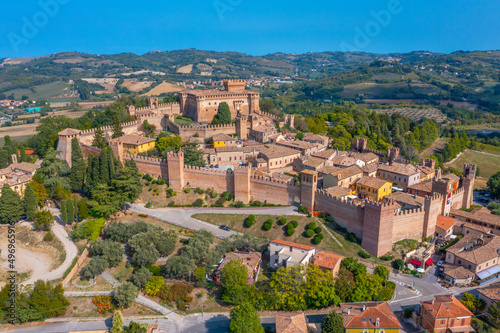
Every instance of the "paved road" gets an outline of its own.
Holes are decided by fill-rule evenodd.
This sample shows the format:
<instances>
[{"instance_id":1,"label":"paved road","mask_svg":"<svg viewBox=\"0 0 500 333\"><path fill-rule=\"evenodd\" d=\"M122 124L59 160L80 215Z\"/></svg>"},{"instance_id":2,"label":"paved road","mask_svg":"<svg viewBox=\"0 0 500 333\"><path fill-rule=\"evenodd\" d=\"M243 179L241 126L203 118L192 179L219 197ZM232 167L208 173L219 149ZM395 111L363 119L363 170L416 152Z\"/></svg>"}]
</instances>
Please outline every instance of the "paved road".
<instances>
[{"instance_id":1,"label":"paved road","mask_svg":"<svg viewBox=\"0 0 500 333\"><path fill-rule=\"evenodd\" d=\"M227 237L233 234L239 234L235 231L227 231L221 230L218 226L193 218L192 215L204 213L215 214L237 214L248 215L252 214L257 215L301 215L294 206L278 207L244 208L240 209L234 208L165 208L149 209L144 207L143 205L132 204L128 205L128 209L138 213L145 214L163 221L193 230L205 229L212 232L216 236L222 236Z\"/></svg>"}]
</instances>

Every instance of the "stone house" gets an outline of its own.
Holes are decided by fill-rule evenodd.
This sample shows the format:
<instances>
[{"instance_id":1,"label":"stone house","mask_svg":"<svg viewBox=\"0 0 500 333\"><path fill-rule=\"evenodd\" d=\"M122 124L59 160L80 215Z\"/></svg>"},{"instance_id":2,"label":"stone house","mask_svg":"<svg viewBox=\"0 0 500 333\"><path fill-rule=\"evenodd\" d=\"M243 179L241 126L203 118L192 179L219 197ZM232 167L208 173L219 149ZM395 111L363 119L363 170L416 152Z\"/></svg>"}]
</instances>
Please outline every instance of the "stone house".
<instances>
[{"instance_id":1,"label":"stone house","mask_svg":"<svg viewBox=\"0 0 500 333\"><path fill-rule=\"evenodd\" d=\"M430 332L443 333L451 332L456 333L465 333L474 332L474 330L471 326L471 318L473 314L460 302L452 295L440 295L435 297L435 299L421 302L421 308L422 328Z\"/></svg>"}]
</instances>

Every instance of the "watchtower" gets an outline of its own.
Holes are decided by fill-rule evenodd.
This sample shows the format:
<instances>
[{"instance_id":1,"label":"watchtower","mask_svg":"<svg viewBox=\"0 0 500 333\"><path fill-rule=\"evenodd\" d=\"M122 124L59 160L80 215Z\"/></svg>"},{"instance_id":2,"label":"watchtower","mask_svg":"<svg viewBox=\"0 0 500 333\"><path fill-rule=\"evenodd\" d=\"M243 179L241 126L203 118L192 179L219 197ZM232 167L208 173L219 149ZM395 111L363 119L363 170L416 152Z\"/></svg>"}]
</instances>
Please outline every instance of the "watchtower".
<instances>
[{"instance_id":1,"label":"watchtower","mask_svg":"<svg viewBox=\"0 0 500 333\"><path fill-rule=\"evenodd\" d=\"M367 139L365 138L356 137L356 142L353 148L353 150L357 151L358 152L362 152L366 150L367 146Z\"/></svg>"},{"instance_id":2,"label":"watchtower","mask_svg":"<svg viewBox=\"0 0 500 333\"><path fill-rule=\"evenodd\" d=\"M390 161L394 161L398 159L400 154L400 149L395 147L388 147L387 154L387 155L390 160Z\"/></svg>"},{"instance_id":3,"label":"watchtower","mask_svg":"<svg viewBox=\"0 0 500 333\"><path fill-rule=\"evenodd\" d=\"M394 200L386 200L383 202L376 202L370 199L365 201L364 211L363 226L362 247L374 256L379 257L392 250L393 228L395 213L399 206Z\"/></svg>"},{"instance_id":4,"label":"watchtower","mask_svg":"<svg viewBox=\"0 0 500 333\"><path fill-rule=\"evenodd\" d=\"M232 80L223 80L224 90L228 92L245 90L246 82L246 80L240 79L236 79Z\"/></svg>"},{"instance_id":5,"label":"watchtower","mask_svg":"<svg viewBox=\"0 0 500 333\"><path fill-rule=\"evenodd\" d=\"M307 208L309 212L313 212L314 210L315 193L317 188L317 180L318 174L316 171L308 170L303 170L301 173L301 205Z\"/></svg>"},{"instance_id":6,"label":"watchtower","mask_svg":"<svg viewBox=\"0 0 500 333\"><path fill-rule=\"evenodd\" d=\"M462 207L468 209L472 205L473 197L473 193L475 181L475 177L477 169L477 166L473 164L464 164L463 171L462 186L464 187L464 191Z\"/></svg>"},{"instance_id":7,"label":"watchtower","mask_svg":"<svg viewBox=\"0 0 500 333\"><path fill-rule=\"evenodd\" d=\"M159 102L158 97L149 97L148 100L148 104L149 108L154 109L158 108L159 104Z\"/></svg>"}]
</instances>

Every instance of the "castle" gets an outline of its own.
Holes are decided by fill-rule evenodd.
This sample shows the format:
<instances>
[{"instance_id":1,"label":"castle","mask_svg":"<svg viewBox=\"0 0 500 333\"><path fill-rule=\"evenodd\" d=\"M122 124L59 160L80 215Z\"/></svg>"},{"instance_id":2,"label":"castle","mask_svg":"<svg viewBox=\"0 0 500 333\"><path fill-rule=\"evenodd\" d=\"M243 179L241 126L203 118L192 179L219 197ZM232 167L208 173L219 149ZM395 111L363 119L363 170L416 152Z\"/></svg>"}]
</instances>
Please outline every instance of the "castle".
<instances>
[{"instance_id":1,"label":"castle","mask_svg":"<svg viewBox=\"0 0 500 333\"><path fill-rule=\"evenodd\" d=\"M111 140L112 126L102 128L116 157L122 162L133 159L142 173L166 180L171 188L178 191L187 186L213 189L220 193L228 191L233 194L236 201L247 203L257 201L280 205L300 204L311 212L318 211L329 213L338 224L354 234L362 241L361 246L373 255L379 257L392 250L393 243L405 239L419 240L434 235L438 215L448 215L451 210L471 207L476 169L475 165L464 165L462 180L448 175L442 175L439 168L434 174L434 164L426 159L422 166L406 168L397 148L389 148L386 153L367 149L367 139L358 138L352 148L352 154L364 154L380 156L391 161L386 167L372 170L372 166L382 165L377 162L360 166L372 177L377 172L380 179L385 177L388 181L410 185L410 181L418 181L424 174L428 191L423 196L421 192L412 195L422 197L422 205L409 209L395 198L384 198L381 202L370 199L356 200L335 196L330 191L323 189L316 170L302 169L300 183L294 178L284 181L254 174L250 167L236 167L232 170L224 171L207 167L195 167L184 165L183 153L169 153L164 161L156 158L126 154L119 138ZM258 108L258 94L256 103L250 99L242 103L234 103L234 98L243 94L244 82L235 80L225 82L225 94L206 94L197 106L185 100L199 95L187 93L180 103L159 104L157 98L149 98L147 108L127 107L132 121L122 124L123 132L128 135L142 130L144 119L160 128L172 131L185 139L194 136L204 139L221 133L236 134L243 140L251 139L266 143L270 137L277 134L276 125L294 127L294 115L286 115L282 118L261 112ZM96 129L85 130L65 129L59 133L58 149L61 157L71 166L71 139L77 138L84 154L100 154L100 149L91 146ZM183 114L198 119L203 115L205 121L210 121L217 111L212 103L232 100L231 111L237 121L226 125L195 124L186 126L175 123L175 115ZM291 164L293 160L285 158L284 164L276 162L276 166ZM298 146L293 154L306 155ZM277 145L275 149L294 150L291 148ZM214 109L202 109L207 102ZM271 159L268 155L269 166L273 166ZM247 96L255 96L249 92Z\"/></svg>"}]
</instances>

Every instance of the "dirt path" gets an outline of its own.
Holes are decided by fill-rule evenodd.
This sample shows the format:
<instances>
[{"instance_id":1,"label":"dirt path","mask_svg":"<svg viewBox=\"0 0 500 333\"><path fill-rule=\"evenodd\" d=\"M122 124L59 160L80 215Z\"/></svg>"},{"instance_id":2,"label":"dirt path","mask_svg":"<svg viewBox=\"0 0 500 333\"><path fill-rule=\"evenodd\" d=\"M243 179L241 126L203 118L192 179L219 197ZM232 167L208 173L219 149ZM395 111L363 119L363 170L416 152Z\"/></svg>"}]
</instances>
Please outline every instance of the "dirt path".
<instances>
[{"instance_id":1,"label":"dirt path","mask_svg":"<svg viewBox=\"0 0 500 333\"><path fill-rule=\"evenodd\" d=\"M443 149L448 141L447 139L442 138L438 138L433 142L431 146L425 149L420 153L420 157L424 157L430 155L432 155L437 152Z\"/></svg>"},{"instance_id":2,"label":"dirt path","mask_svg":"<svg viewBox=\"0 0 500 333\"><path fill-rule=\"evenodd\" d=\"M15 266L13 270L19 273L25 273L32 271L31 278L26 281L21 283L25 285L34 283L39 277L44 275L49 271L51 264L51 259L44 254L38 253L22 247L16 244L15 255ZM8 244L0 244L2 262L0 265L8 270L10 270L8 259Z\"/></svg>"}]
</instances>

